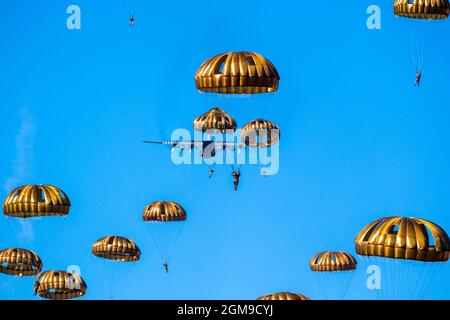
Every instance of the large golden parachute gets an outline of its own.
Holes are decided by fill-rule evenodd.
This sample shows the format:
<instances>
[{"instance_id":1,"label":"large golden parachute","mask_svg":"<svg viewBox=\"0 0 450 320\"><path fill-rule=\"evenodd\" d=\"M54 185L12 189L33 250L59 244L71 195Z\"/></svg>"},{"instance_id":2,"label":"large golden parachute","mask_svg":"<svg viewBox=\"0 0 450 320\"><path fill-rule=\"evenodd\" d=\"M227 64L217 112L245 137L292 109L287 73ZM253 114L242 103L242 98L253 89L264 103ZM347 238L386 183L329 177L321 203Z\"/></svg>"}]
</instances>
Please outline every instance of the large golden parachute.
<instances>
[{"instance_id":1,"label":"large golden parachute","mask_svg":"<svg viewBox=\"0 0 450 320\"><path fill-rule=\"evenodd\" d=\"M439 226L429 221L417 218L397 217L390 217L376 220L367 226L359 233L355 239L356 250L359 255L368 256L372 256L428 262L448 261L450 252L450 240L446 232Z\"/></svg>"},{"instance_id":2,"label":"large golden parachute","mask_svg":"<svg viewBox=\"0 0 450 320\"><path fill-rule=\"evenodd\" d=\"M301 294L296 293L284 292L279 292L281 293L276 293L263 296L258 298L257 300L297 300L299 301L310 300L310 298Z\"/></svg>"},{"instance_id":3,"label":"large golden parachute","mask_svg":"<svg viewBox=\"0 0 450 320\"><path fill-rule=\"evenodd\" d=\"M312 271L319 272L325 272L346 271L355 270L357 266L357 262L355 258L350 254L345 252L339 251L329 251L323 252L314 255L310 261L310 267Z\"/></svg>"},{"instance_id":4,"label":"large golden parachute","mask_svg":"<svg viewBox=\"0 0 450 320\"><path fill-rule=\"evenodd\" d=\"M117 236L107 236L96 241L92 246L92 251L93 255L105 259L118 261L125 262L130 262L139 261L141 254L141 252L138 246L132 240Z\"/></svg>"},{"instance_id":5,"label":"large golden parachute","mask_svg":"<svg viewBox=\"0 0 450 320\"><path fill-rule=\"evenodd\" d=\"M82 277L75 273L70 273L63 271L47 271L40 274L37 278L34 286L36 294L45 299L58 300L73 299L85 295L88 287Z\"/></svg>"},{"instance_id":6,"label":"large golden parachute","mask_svg":"<svg viewBox=\"0 0 450 320\"><path fill-rule=\"evenodd\" d=\"M269 93L277 91L280 78L276 69L272 63L261 55L253 52L229 52L220 54L205 61L200 67L195 75L196 88L200 91L227 94L250 94Z\"/></svg>"},{"instance_id":7,"label":"large golden parachute","mask_svg":"<svg viewBox=\"0 0 450 320\"><path fill-rule=\"evenodd\" d=\"M228 130L232 130L235 131L237 127L236 121L228 114L220 108L212 108L212 109L196 118L193 123L195 130L203 131L203 132L207 131L214 132L220 132L224 133Z\"/></svg>"},{"instance_id":8,"label":"large golden parachute","mask_svg":"<svg viewBox=\"0 0 450 320\"><path fill-rule=\"evenodd\" d=\"M71 206L70 200L62 190L50 185L28 185L26 186L18 187L11 192L3 203L3 210L5 215L11 217L25 218L51 216L64 216L68 214Z\"/></svg>"},{"instance_id":9,"label":"large golden parachute","mask_svg":"<svg viewBox=\"0 0 450 320\"><path fill-rule=\"evenodd\" d=\"M449 15L450 11L450 5L448 0L395 0L394 5L394 13L398 16L411 18L431 20L447 19Z\"/></svg>"},{"instance_id":10,"label":"large golden parachute","mask_svg":"<svg viewBox=\"0 0 450 320\"><path fill-rule=\"evenodd\" d=\"M42 268L42 262L38 255L33 252L29 250L17 248L8 248L0 251L0 273L16 276L32 276L36 275L41 272Z\"/></svg>"},{"instance_id":11,"label":"large golden parachute","mask_svg":"<svg viewBox=\"0 0 450 320\"><path fill-rule=\"evenodd\" d=\"M445 266L450 254L450 240L446 232L436 224L427 220L410 217L389 217L376 220L365 227L355 238L355 246L362 262L372 268L373 276L371 281L379 298L391 300L395 299L408 300L422 299L432 286L435 277Z\"/></svg>"}]
</instances>

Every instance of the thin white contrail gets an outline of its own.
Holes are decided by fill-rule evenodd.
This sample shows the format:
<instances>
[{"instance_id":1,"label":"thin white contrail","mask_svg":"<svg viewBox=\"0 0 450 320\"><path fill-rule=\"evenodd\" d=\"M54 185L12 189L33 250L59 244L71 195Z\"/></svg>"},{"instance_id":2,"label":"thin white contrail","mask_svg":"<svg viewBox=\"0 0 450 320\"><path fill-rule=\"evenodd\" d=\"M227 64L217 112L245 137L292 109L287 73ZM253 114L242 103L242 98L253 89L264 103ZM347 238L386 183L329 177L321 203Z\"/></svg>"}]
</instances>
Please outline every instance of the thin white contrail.
<instances>
[{"instance_id":1,"label":"thin white contrail","mask_svg":"<svg viewBox=\"0 0 450 320\"><path fill-rule=\"evenodd\" d=\"M12 167L11 176L4 182L3 189L6 194L10 193L14 188L26 183L28 179L32 176L33 170L33 152L34 140L36 129L35 123L27 108L21 108L19 112L21 119L21 124L15 140L16 150L15 158L12 163ZM20 224L15 228L12 226L20 245L24 247L27 241L33 238L34 233L31 225L26 221L20 220ZM21 230L15 230L18 226Z\"/></svg>"},{"instance_id":2,"label":"thin white contrail","mask_svg":"<svg viewBox=\"0 0 450 320\"><path fill-rule=\"evenodd\" d=\"M33 148L36 129L34 120L30 114L28 108L22 108L19 112L21 119L21 125L15 140L16 150L16 154L12 164L12 169L11 176L3 183L3 189L7 194L14 188L25 182L32 174L33 168L32 164L33 160Z\"/></svg>"}]
</instances>

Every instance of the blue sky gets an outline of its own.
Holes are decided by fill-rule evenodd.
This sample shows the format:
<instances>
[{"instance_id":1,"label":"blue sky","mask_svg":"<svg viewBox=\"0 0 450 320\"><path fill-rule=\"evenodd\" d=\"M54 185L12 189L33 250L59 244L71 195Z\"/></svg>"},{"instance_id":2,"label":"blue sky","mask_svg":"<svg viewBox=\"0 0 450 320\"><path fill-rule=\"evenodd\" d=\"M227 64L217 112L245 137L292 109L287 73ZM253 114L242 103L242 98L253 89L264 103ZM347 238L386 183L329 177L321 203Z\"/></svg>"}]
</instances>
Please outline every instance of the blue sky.
<instances>
[{"instance_id":1,"label":"blue sky","mask_svg":"<svg viewBox=\"0 0 450 320\"><path fill-rule=\"evenodd\" d=\"M120 288L117 298L174 299L252 299L267 293L282 291L301 292L313 298L323 297L308 267L309 258L318 251L339 249L354 253L353 238L363 226L381 216L402 215L428 218L450 231L450 179L448 139L450 135L448 85L450 44L448 23L439 29L441 41L434 46L424 72L423 87L413 88L414 70L410 57L409 28L418 26L394 17L390 1L360 1L315 3L292 1L187 1L140 0L134 29L129 27L126 7L123 1L16 1L2 1L0 13L0 95L1 135L0 178L3 186L14 184L47 183L61 187L71 198L73 206L51 255L45 262L45 269L64 269L71 265L78 265L89 287L87 298L100 299L106 296L96 263L90 252L90 245L100 237L115 234L133 238L143 251L142 259ZM190 127L192 119L208 109L194 87L193 74L205 59L221 52L245 50L261 53L275 64L281 76L280 89L265 112L267 118L277 123L282 131L280 173L274 177L261 178L254 169L243 173L239 192L233 192L229 168L219 169L218 175L210 181L204 166L174 166L166 149L141 144L142 139L164 138L171 128ZM160 199L177 201L185 207L189 219L174 253L169 276L163 273L158 255L141 220L141 213L147 203ZM445 268L426 298L450 298L450 265ZM366 289L364 269L360 269L350 288L348 298L377 298ZM371 31L366 28L366 9L373 3L382 7L382 30ZM80 5L82 12L82 30L66 29L66 7L71 4ZM4 218L0 223L0 247L16 247L13 234ZM430 40L429 35L418 32L424 43ZM6 198L8 188L2 187L1 198ZM25 140L18 151L16 141Z\"/></svg>"}]
</instances>

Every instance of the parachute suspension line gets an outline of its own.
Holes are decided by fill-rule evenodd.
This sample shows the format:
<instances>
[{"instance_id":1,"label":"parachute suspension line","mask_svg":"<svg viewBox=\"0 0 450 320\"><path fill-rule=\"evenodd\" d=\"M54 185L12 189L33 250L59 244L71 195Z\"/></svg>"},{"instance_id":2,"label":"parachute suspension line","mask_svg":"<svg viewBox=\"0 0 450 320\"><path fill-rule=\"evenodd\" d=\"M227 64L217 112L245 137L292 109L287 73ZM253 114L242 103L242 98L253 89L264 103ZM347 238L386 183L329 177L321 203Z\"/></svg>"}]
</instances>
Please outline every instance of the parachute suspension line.
<instances>
[{"instance_id":1,"label":"parachute suspension line","mask_svg":"<svg viewBox=\"0 0 450 320\"><path fill-rule=\"evenodd\" d=\"M130 267L135 263L129 262L112 260L101 258L97 258L97 264L100 270L101 275L107 295L108 299L112 300L115 296L117 288L120 284L123 281L126 267Z\"/></svg>"},{"instance_id":2,"label":"parachute suspension line","mask_svg":"<svg viewBox=\"0 0 450 320\"><path fill-rule=\"evenodd\" d=\"M430 270L427 270L425 266L426 262L416 262L408 263L408 268L409 268L408 272L410 276L409 276L407 280L408 286L405 291L404 295L408 294L411 295L407 298L416 299L420 299L424 284L427 280L429 278L430 274L429 275ZM428 266L432 267L432 264Z\"/></svg>"},{"instance_id":3,"label":"parachute suspension line","mask_svg":"<svg viewBox=\"0 0 450 320\"><path fill-rule=\"evenodd\" d=\"M11 219L15 219L13 218L8 217L6 218L11 228L12 229L17 242L18 246L22 248L26 248L27 247L22 238L21 240L19 236L19 230L16 229L16 227Z\"/></svg>"},{"instance_id":4,"label":"parachute suspension line","mask_svg":"<svg viewBox=\"0 0 450 320\"><path fill-rule=\"evenodd\" d=\"M324 284L325 281L320 281L320 275L315 272L313 272L316 283L318 283L319 286L322 293L326 300L327 296L326 289L327 286L325 282Z\"/></svg>"},{"instance_id":5,"label":"parachute suspension line","mask_svg":"<svg viewBox=\"0 0 450 320\"><path fill-rule=\"evenodd\" d=\"M380 274L381 288L377 289L375 289L379 300L388 300L387 288L390 287L386 284L389 283L389 279L390 270L388 270L388 265L387 267L386 260L388 259L384 259L376 257L364 257L364 260L370 265L374 265L380 268Z\"/></svg>"},{"instance_id":6,"label":"parachute suspension line","mask_svg":"<svg viewBox=\"0 0 450 320\"><path fill-rule=\"evenodd\" d=\"M180 235L183 229L185 222L183 221L177 221L175 222L156 222L152 223L150 232L152 239L156 246L160 255L161 260L163 261L164 265L168 264L168 261L171 256L174 247L178 241Z\"/></svg>"},{"instance_id":7,"label":"parachute suspension line","mask_svg":"<svg viewBox=\"0 0 450 320\"><path fill-rule=\"evenodd\" d=\"M39 253L43 260L46 261L51 254L58 237L60 235L60 231L64 217L49 217L43 218L39 217L29 218L13 218L7 217L7 220L13 232L19 247L26 248ZM48 241L44 241L43 232L47 235ZM50 222L54 222L48 226L46 225Z\"/></svg>"},{"instance_id":8,"label":"parachute suspension line","mask_svg":"<svg viewBox=\"0 0 450 320\"><path fill-rule=\"evenodd\" d=\"M134 16L138 5L140 0L124 0L124 1L126 5L129 16ZM132 2L132 5L130 5L130 2Z\"/></svg>"},{"instance_id":9,"label":"parachute suspension line","mask_svg":"<svg viewBox=\"0 0 450 320\"><path fill-rule=\"evenodd\" d=\"M417 277L416 271L414 267L414 262L406 261L404 261L404 269L407 269L406 270L403 276L407 278L404 280L404 284L400 293L400 296L395 297L398 299L403 298L407 298L404 296L409 295L414 296L413 292L409 290L411 286L411 283L416 282L416 285L418 285L421 283L419 281L421 277L422 279L423 273L418 273L419 277ZM415 279L416 281L413 280Z\"/></svg>"},{"instance_id":10,"label":"parachute suspension line","mask_svg":"<svg viewBox=\"0 0 450 320\"><path fill-rule=\"evenodd\" d=\"M396 283L391 279L396 277L394 273L396 269L394 265L394 268L392 263L396 261L390 261L389 257L385 259L381 258L383 261L384 268L383 273L384 273L383 277L384 279L383 296L384 294L383 300L389 300L394 298L392 297L396 297L394 293L397 288L396 286L392 287L392 283Z\"/></svg>"},{"instance_id":11,"label":"parachute suspension line","mask_svg":"<svg viewBox=\"0 0 450 320\"><path fill-rule=\"evenodd\" d=\"M406 299L413 300L423 298L428 291L428 289L435 279L443 263L430 263L418 261L403 260L387 258L371 258L369 263L377 265L381 268L381 290L377 290L377 294L381 300L393 300Z\"/></svg>"},{"instance_id":12,"label":"parachute suspension line","mask_svg":"<svg viewBox=\"0 0 450 320\"><path fill-rule=\"evenodd\" d=\"M422 273L427 273L428 276L426 277L421 289L420 290L418 294L418 299L423 299L430 288L436 279L441 270L442 270L444 263L438 262L434 262L430 268L431 270L428 271L424 270L426 271L421 270ZM423 269L425 269L425 262L422 268Z\"/></svg>"},{"instance_id":13,"label":"parachute suspension line","mask_svg":"<svg viewBox=\"0 0 450 320\"><path fill-rule=\"evenodd\" d=\"M411 34L410 37L410 51L411 59L414 65L416 73L420 71L420 68L418 60L418 49L417 44L414 40Z\"/></svg>"},{"instance_id":14,"label":"parachute suspension line","mask_svg":"<svg viewBox=\"0 0 450 320\"><path fill-rule=\"evenodd\" d=\"M422 72L425 66L428 61L430 56L439 40L443 31L443 25L441 22L436 33L434 31L432 38L429 48L425 48L422 44L422 47L417 40L416 41L411 33L410 37L411 58L416 69L416 72Z\"/></svg>"},{"instance_id":15,"label":"parachute suspension line","mask_svg":"<svg viewBox=\"0 0 450 320\"><path fill-rule=\"evenodd\" d=\"M107 295L108 299L112 300L112 295L113 297L112 290L108 284L108 280L106 274L106 269L105 271L103 267L104 267L100 261L101 258L96 258L95 261L96 259L97 266L100 271L100 273Z\"/></svg>"},{"instance_id":16,"label":"parachute suspension line","mask_svg":"<svg viewBox=\"0 0 450 320\"><path fill-rule=\"evenodd\" d=\"M154 235L154 231L156 233L156 229L155 231L152 230L153 228L152 224L153 225L157 226L155 225L162 222L153 222L155 223L150 223L150 234L152 238L154 244L155 244L160 255L161 260L164 260L164 256L163 251L159 242L155 233Z\"/></svg>"},{"instance_id":17,"label":"parachute suspension line","mask_svg":"<svg viewBox=\"0 0 450 320\"><path fill-rule=\"evenodd\" d=\"M62 227L64 217L58 217L58 221L56 225L56 229L57 233L53 236L53 239L50 239L50 244L47 244L45 249L44 250L44 254L43 261L46 261L48 257L50 257L54 249L54 245L57 243L57 239L60 234L59 230L60 231Z\"/></svg>"},{"instance_id":18,"label":"parachute suspension line","mask_svg":"<svg viewBox=\"0 0 450 320\"><path fill-rule=\"evenodd\" d=\"M413 268L414 263L406 261L405 263L406 265L406 270L405 274L407 278L405 282L406 284L404 290L404 292L402 292L402 298L406 293L412 294L411 288L414 282L416 282L412 280L415 278L414 275L415 270ZM416 285L417 285L421 282L418 280L423 277L423 273L421 272L419 272L419 278L417 281Z\"/></svg>"},{"instance_id":19,"label":"parachute suspension line","mask_svg":"<svg viewBox=\"0 0 450 320\"><path fill-rule=\"evenodd\" d=\"M183 229L184 229L185 222L174 222L176 223L180 223L181 225L178 229L175 236L174 240L172 244L169 248L167 254L167 261L170 257L173 249L175 247L178 242L178 240L181 234Z\"/></svg>"},{"instance_id":20,"label":"parachute suspension line","mask_svg":"<svg viewBox=\"0 0 450 320\"><path fill-rule=\"evenodd\" d=\"M443 32L443 23L439 23L439 26L437 32L434 33L434 36L430 47L425 53L422 58L422 67L421 65L422 71L428 61L428 59L431 54L434 50L435 47L437 43L441 37L441 33Z\"/></svg>"},{"instance_id":21,"label":"parachute suspension line","mask_svg":"<svg viewBox=\"0 0 450 320\"><path fill-rule=\"evenodd\" d=\"M349 278L347 280L345 277L341 277L343 278L343 284L342 299L344 300L346 297L348 293L350 286L353 281L355 273L355 271L340 271L349 274L344 276L346 276Z\"/></svg>"}]
</instances>

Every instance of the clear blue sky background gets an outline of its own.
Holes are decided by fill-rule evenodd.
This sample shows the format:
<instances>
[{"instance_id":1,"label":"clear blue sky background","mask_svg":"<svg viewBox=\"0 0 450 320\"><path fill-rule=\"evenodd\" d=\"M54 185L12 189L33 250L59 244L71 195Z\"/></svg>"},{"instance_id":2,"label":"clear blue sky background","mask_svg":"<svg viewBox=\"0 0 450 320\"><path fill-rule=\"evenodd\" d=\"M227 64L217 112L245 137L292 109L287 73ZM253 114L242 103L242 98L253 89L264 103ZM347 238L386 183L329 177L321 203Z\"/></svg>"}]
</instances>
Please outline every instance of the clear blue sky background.
<instances>
[{"instance_id":1,"label":"clear blue sky background","mask_svg":"<svg viewBox=\"0 0 450 320\"><path fill-rule=\"evenodd\" d=\"M391 1L353 0L346 2L265 1L140 1L134 29L129 27L124 1L35 1L2 1L0 8L0 133L1 139L0 180L3 184L15 177L18 184L48 183L61 187L71 198L73 206L51 256L45 263L45 269L64 269L69 265L79 265L89 287L87 298L105 298L105 292L90 247L94 240L109 234L117 234L133 238L143 251L142 259L126 282L122 283L117 298L174 299L253 299L263 294L280 291L300 292L315 298L323 297L308 268L309 258L317 251L339 249L354 253L353 238L363 226L381 216L404 215L428 218L450 231L450 154L448 146L450 108L448 92L450 44L448 22L425 67L423 88L413 88L414 70L409 54L409 41L399 19L393 16ZM193 76L199 65L207 58L223 51L255 50L270 59L281 74L280 90L272 100L266 116L282 128L280 173L265 180L253 170L243 174L240 192L233 192L231 178L225 169L210 182L204 167L174 166L166 149L141 144L144 138L161 138L163 128L191 127L191 120L206 108L194 85ZM186 208L190 217L172 259L172 274L165 275L159 257L141 221L141 212L147 203L160 199L175 200ZM24 161L18 160L16 143L23 121L20 110L34 127ZM450 263L436 282L427 298L450 298ZM375 3L382 7L382 31L369 31L366 27L366 7ZM377 298L365 286L364 270L360 269L351 286L349 298ZM66 6L80 4L82 12L82 30L69 31L66 27ZM0 222L0 247L16 246L9 224L3 218ZM17 172L17 164L25 164L25 170ZM8 194L2 187L1 199Z\"/></svg>"}]
</instances>

